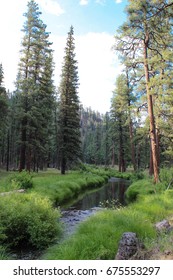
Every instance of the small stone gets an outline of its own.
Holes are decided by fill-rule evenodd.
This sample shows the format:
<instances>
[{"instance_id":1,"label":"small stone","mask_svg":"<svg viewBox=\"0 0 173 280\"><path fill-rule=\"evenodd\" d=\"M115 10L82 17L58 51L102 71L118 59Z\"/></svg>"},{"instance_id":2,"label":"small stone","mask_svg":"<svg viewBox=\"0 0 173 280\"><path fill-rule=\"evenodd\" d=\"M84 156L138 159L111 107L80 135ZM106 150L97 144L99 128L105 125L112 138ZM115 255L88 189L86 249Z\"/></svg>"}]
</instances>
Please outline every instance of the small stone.
<instances>
[{"instance_id":1,"label":"small stone","mask_svg":"<svg viewBox=\"0 0 173 280\"><path fill-rule=\"evenodd\" d=\"M156 226L157 231L161 232L164 231L168 232L169 231L171 227L168 221L167 220L163 220L163 221L156 223L155 228Z\"/></svg>"}]
</instances>

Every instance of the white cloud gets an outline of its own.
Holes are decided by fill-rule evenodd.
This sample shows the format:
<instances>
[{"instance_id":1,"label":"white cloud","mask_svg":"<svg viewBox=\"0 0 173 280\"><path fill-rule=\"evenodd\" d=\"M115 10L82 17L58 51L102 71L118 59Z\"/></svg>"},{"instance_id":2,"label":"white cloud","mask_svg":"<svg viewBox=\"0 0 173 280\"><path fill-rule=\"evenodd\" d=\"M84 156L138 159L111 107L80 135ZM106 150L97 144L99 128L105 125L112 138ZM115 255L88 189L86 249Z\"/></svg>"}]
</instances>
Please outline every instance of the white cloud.
<instances>
[{"instance_id":1,"label":"white cloud","mask_svg":"<svg viewBox=\"0 0 173 280\"><path fill-rule=\"evenodd\" d=\"M4 71L4 81L5 87L11 91L15 90L14 82L16 79L18 69L19 57L19 52L21 48L21 41L23 34L21 31L25 19L22 15L26 12L28 0L14 0L16 1L8 0L0 0L0 23L1 29L0 36L1 40L0 49L0 63L2 63ZM57 14L63 13L57 2L50 0L47 1L43 0L37 0L36 2L43 8L44 6L47 10L54 12Z\"/></svg>"},{"instance_id":2,"label":"white cloud","mask_svg":"<svg viewBox=\"0 0 173 280\"><path fill-rule=\"evenodd\" d=\"M97 110L103 113L110 110L110 101L115 85L116 76L121 73L122 68L119 64L118 59L114 52L111 49L114 43L114 39L112 35L105 33L89 33L79 36L75 36L76 58L78 62L79 78L79 94L80 100L85 107L90 107L95 110ZM56 64L55 71L55 81L57 87L60 81L60 77L62 64L64 55L64 50L66 43L66 36L59 36L51 35L51 40L54 42L53 47L55 50L54 55L54 59Z\"/></svg>"},{"instance_id":3,"label":"white cloud","mask_svg":"<svg viewBox=\"0 0 173 280\"><path fill-rule=\"evenodd\" d=\"M57 1L53 0L37 0L36 2L48 13L53 14L58 16L64 13L65 13L65 12Z\"/></svg>"},{"instance_id":4,"label":"white cloud","mask_svg":"<svg viewBox=\"0 0 173 280\"><path fill-rule=\"evenodd\" d=\"M122 0L115 0L116 4L122 3Z\"/></svg>"},{"instance_id":5,"label":"white cloud","mask_svg":"<svg viewBox=\"0 0 173 280\"><path fill-rule=\"evenodd\" d=\"M118 59L111 49L111 48L114 43L114 39L112 35L105 33L89 33L82 36L76 37L76 57L78 61L79 67L79 82L80 80L79 95L81 100L84 105L88 107L90 106L94 109L103 112L109 111L110 107L110 101L114 87L116 75L120 73L121 69L118 63Z\"/></svg>"},{"instance_id":6,"label":"white cloud","mask_svg":"<svg viewBox=\"0 0 173 280\"><path fill-rule=\"evenodd\" d=\"M3 67L4 71L4 81L6 89L14 90L14 82L16 79L18 65L19 59L19 55L20 45L22 34L21 30L25 19L21 16L26 10L27 0L15 0L17 1L5 0L7 1L0 0L0 7L1 5L0 14L0 23L1 29L0 36L1 40L0 49L0 63L2 62Z\"/></svg>"},{"instance_id":7,"label":"white cloud","mask_svg":"<svg viewBox=\"0 0 173 280\"><path fill-rule=\"evenodd\" d=\"M107 1L103 0L96 0L96 3L101 5L105 5L105 2Z\"/></svg>"},{"instance_id":8,"label":"white cloud","mask_svg":"<svg viewBox=\"0 0 173 280\"><path fill-rule=\"evenodd\" d=\"M80 0L80 3L78 4L85 6L83 5L88 5L89 1L87 0Z\"/></svg>"}]
</instances>

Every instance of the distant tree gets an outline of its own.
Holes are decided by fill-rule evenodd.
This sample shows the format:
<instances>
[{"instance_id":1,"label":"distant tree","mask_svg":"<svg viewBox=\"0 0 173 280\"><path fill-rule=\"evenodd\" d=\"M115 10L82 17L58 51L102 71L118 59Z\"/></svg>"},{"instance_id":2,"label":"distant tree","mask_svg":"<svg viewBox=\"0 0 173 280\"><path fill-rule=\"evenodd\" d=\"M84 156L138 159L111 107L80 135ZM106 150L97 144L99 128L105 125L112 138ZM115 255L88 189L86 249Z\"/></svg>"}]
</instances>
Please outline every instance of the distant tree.
<instances>
[{"instance_id":1,"label":"distant tree","mask_svg":"<svg viewBox=\"0 0 173 280\"><path fill-rule=\"evenodd\" d=\"M81 155L81 145L80 122L80 110L78 94L78 70L77 61L75 58L75 54L74 31L72 25L68 33L66 45L65 50L65 54L62 68L61 81L59 90L60 96L60 102L59 109L60 107L59 117L60 139L60 153L61 169L61 173L64 174L69 166L73 163L77 161Z\"/></svg>"},{"instance_id":2,"label":"distant tree","mask_svg":"<svg viewBox=\"0 0 173 280\"><path fill-rule=\"evenodd\" d=\"M0 65L0 164L4 165L6 156L6 140L7 134L6 136L7 129L7 125L8 107L8 99L6 90L3 83L4 77L3 67L1 63Z\"/></svg>"},{"instance_id":3,"label":"distant tree","mask_svg":"<svg viewBox=\"0 0 173 280\"><path fill-rule=\"evenodd\" d=\"M5 117L6 119L8 105L7 100L7 95L6 90L3 84L4 75L3 68L2 64L0 64L0 128L1 130Z\"/></svg>"},{"instance_id":4,"label":"distant tree","mask_svg":"<svg viewBox=\"0 0 173 280\"><path fill-rule=\"evenodd\" d=\"M124 76L123 74L117 77L116 82L116 87L113 93L113 97L111 101L111 109L112 131L112 139L114 139L115 144L117 148L118 164L120 173L121 172L125 172L126 170L127 164L126 159L127 161L127 155L129 154L128 147L129 140L128 125L128 112L127 95L128 91L125 74Z\"/></svg>"}]
</instances>

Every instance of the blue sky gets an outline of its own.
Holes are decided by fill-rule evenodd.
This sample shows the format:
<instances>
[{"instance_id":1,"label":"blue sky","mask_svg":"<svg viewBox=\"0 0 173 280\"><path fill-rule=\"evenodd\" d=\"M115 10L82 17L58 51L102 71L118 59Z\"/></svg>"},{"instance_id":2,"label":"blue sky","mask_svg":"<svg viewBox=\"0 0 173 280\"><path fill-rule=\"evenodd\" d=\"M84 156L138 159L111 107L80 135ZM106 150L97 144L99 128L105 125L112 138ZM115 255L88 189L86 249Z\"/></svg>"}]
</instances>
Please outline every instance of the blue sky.
<instances>
[{"instance_id":1,"label":"blue sky","mask_svg":"<svg viewBox=\"0 0 173 280\"><path fill-rule=\"evenodd\" d=\"M55 68L55 76L54 74L55 86L59 86L61 70L67 34L71 25L73 25L75 34L76 58L78 62L80 87L79 88L79 97L81 102L85 107L87 106L104 113L110 109L110 101L116 77L120 73L122 68L115 53L110 49L114 43L114 35L118 27L125 21L126 17L124 10L128 0L36 0L42 13L41 18L47 26L47 31L51 32L50 39L53 43ZM4 70L5 82L6 89L14 90L14 83L17 73L17 67L19 60L20 43L23 35L21 31L24 20L23 14L26 10L27 0L0 0L0 32L1 36L0 53L0 63L2 62Z\"/></svg>"},{"instance_id":2,"label":"blue sky","mask_svg":"<svg viewBox=\"0 0 173 280\"><path fill-rule=\"evenodd\" d=\"M59 16L58 20L56 13L52 18L52 25L52 29L56 31L59 35L63 35L67 30L72 23L76 31L77 35L80 35L91 31L94 32L107 32L111 34L115 33L116 29L122 22L125 18L125 14L123 12L125 6L127 1L105 0L60 0L56 2L59 3Z\"/></svg>"}]
</instances>

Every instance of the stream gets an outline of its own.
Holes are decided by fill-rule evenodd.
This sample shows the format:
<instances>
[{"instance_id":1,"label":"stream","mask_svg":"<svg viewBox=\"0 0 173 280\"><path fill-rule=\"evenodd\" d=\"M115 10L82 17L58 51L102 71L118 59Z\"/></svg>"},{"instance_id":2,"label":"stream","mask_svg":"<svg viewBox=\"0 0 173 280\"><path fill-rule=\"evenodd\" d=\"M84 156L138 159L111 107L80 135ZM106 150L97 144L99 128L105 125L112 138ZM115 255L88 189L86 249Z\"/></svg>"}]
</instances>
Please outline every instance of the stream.
<instances>
[{"instance_id":1,"label":"stream","mask_svg":"<svg viewBox=\"0 0 173 280\"><path fill-rule=\"evenodd\" d=\"M63 236L59 242L61 242L75 232L79 224L98 211L104 208L111 208L113 203L114 209L120 205L125 205L124 193L130 184L130 182L126 180L115 178L110 178L108 183L101 187L91 191L91 190L86 192L78 197L75 202L71 203L70 202L70 206L65 206L61 208L61 221L63 225L64 229ZM39 255L39 252L27 251L23 250L17 253L15 252L12 256L16 259L21 259L25 260L30 259L38 259Z\"/></svg>"},{"instance_id":2,"label":"stream","mask_svg":"<svg viewBox=\"0 0 173 280\"><path fill-rule=\"evenodd\" d=\"M65 238L72 234L76 229L79 224L98 211L104 208L109 208L113 207L115 208L121 205L125 205L125 201L124 194L129 185L129 181L121 179L115 178L111 178L107 184L102 187L95 190L86 192L82 197L69 207L64 207L61 211L62 216L61 221L64 226L64 238Z\"/></svg>"}]
</instances>

